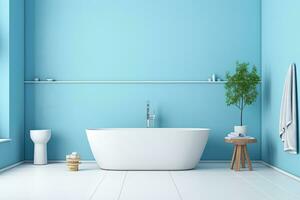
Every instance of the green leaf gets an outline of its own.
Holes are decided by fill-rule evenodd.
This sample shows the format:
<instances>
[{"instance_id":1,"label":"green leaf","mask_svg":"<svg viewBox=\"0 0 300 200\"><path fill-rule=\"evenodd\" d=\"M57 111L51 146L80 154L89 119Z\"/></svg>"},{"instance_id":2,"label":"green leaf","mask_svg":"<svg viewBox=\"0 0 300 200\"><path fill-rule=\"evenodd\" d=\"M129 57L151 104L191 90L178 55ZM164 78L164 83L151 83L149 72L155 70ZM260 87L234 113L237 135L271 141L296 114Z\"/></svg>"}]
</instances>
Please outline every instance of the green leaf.
<instances>
[{"instance_id":1,"label":"green leaf","mask_svg":"<svg viewBox=\"0 0 300 200\"><path fill-rule=\"evenodd\" d=\"M227 83L225 84L226 94L225 92L226 98L226 102L227 106L234 105L240 109L241 113L241 126L243 123L243 111L245 107L254 103L258 95L257 88L258 83L259 85L260 79L260 78L257 72L257 70L255 66L253 66L251 71L248 70L249 64L250 63L241 63L237 62L236 65L236 69L235 73L231 75L230 73L226 73Z\"/></svg>"}]
</instances>

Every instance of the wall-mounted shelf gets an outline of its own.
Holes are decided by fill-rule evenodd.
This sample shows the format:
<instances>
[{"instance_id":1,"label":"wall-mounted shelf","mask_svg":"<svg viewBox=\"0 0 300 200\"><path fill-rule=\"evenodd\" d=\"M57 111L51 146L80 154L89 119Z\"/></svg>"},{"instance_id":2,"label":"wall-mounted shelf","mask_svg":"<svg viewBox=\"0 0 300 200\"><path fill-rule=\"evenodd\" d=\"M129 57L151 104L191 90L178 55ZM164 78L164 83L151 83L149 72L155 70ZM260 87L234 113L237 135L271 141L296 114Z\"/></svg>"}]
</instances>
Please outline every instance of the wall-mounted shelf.
<instances>
[{"instance_id":1,"label":"wall-mounted shelf","mask_svg":"<svg viewBox=\"0 0 300 200\"><path fill-rule=\"evenodd\" d=\"M227 82L228 81L214 81L196 80L90 80L92 81L85 80L81 81L77 80L66 80L46 81L27 81L29 80L23 82L26 84L223 84Z\"/></svg>"},{"instance_id":2,"label":"wall-mounted shelf","mask_svg":"<svg viewBox=\"0 0 300 200\"><path fill-rule=\"evenodd\" d=\"M12 140L10 139L0 139L0 143L4 143L9 142Z\"/></svg>"}]
</instances>

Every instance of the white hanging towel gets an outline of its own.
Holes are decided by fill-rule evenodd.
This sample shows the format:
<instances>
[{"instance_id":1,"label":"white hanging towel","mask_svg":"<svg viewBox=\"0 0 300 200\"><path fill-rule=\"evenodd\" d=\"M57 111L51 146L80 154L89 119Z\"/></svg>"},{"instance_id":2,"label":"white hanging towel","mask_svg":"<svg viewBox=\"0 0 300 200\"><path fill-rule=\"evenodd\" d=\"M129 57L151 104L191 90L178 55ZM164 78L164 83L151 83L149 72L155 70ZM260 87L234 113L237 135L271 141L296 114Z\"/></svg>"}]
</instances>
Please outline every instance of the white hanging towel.
<instances>
[{"instance_id":1,"label":"white hanging towel","mask_svg":"<svg viewBox=\"0 0 300 200\"><path fill-rule=\"evenodd\" d=\"M281 105L279 126L280 134L281 139L284 145L284 151L289 152L287 153L297 154L297 103L296 80L296 66L295 64L291 64L288 70L285 81Z\"/></svg>"}]
</instances>

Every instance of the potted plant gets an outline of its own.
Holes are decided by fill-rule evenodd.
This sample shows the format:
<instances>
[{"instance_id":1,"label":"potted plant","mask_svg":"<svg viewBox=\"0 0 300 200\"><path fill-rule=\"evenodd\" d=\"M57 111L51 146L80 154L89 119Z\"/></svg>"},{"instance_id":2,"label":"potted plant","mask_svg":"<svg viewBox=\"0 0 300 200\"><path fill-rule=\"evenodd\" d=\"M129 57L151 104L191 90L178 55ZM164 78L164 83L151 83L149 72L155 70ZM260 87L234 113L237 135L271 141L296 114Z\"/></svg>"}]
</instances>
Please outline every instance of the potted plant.
<instances>
[{"instance_id":1,"label":"potted plant","mask_svg":"<svg viewBox=\"0 0 300 200\"><path fill-rule=\"evenodd\" d=\"M245 135L247 131L247 127L243 124L243 114L245 107L254 103L258 95L256 88L260 81L260 77L257 72L256 66L253 66L251 71L248 70L249 63L242 63L236 62L236 72L232 75L229 73L226 74L227 82L225 85L226 93L226 102L228 106L233 105L237 107L240 111L240 125L234 127L234 132Z\"/></svg>"}]
</instances>

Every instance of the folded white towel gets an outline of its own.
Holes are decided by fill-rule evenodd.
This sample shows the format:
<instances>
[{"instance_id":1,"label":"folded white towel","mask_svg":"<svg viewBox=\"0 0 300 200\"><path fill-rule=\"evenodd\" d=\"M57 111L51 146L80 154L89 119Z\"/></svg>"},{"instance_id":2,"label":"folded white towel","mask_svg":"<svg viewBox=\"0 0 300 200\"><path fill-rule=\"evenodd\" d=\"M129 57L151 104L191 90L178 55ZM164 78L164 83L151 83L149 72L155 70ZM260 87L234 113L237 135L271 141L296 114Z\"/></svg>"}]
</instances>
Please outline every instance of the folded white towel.
<instances>
[{"instance_id":1,"label":"folded white towel","mask_svg":"<svg viewBox=\"0 0 300 200\"><path fill-rule=\"evenodd\" d=\"M225 139L233 139L231 138L238 139L255 139L255 138L250 136L238 137L227 137L229 136L225 137Z\"/></svg>"},{"instance_id":2,"label":"folded white towel","mask_svg":"<svg viewBox=\"0 0 300 200\"><path fill-rule=\"evenodd\" d=\"M231 138L238 137L245 137L245 135L240 133L232 132L228 134L227 137Z\"/></svg>"},{"instance_id":3,"label":"folded white towel","mask_svg":"<svg viewBox=\"0 0 300 200\"><path fill-rule=\"evenodd\" d=\"M282 99L281 106L280 114L279 129L279 134L282 141L284 145L284 151L286 151L290 153L295 154L297 153L297 104L296 81L296 66L297 65L293 64L289 67L286 77L285 82Z\"/></svg>"}]
</instances>

